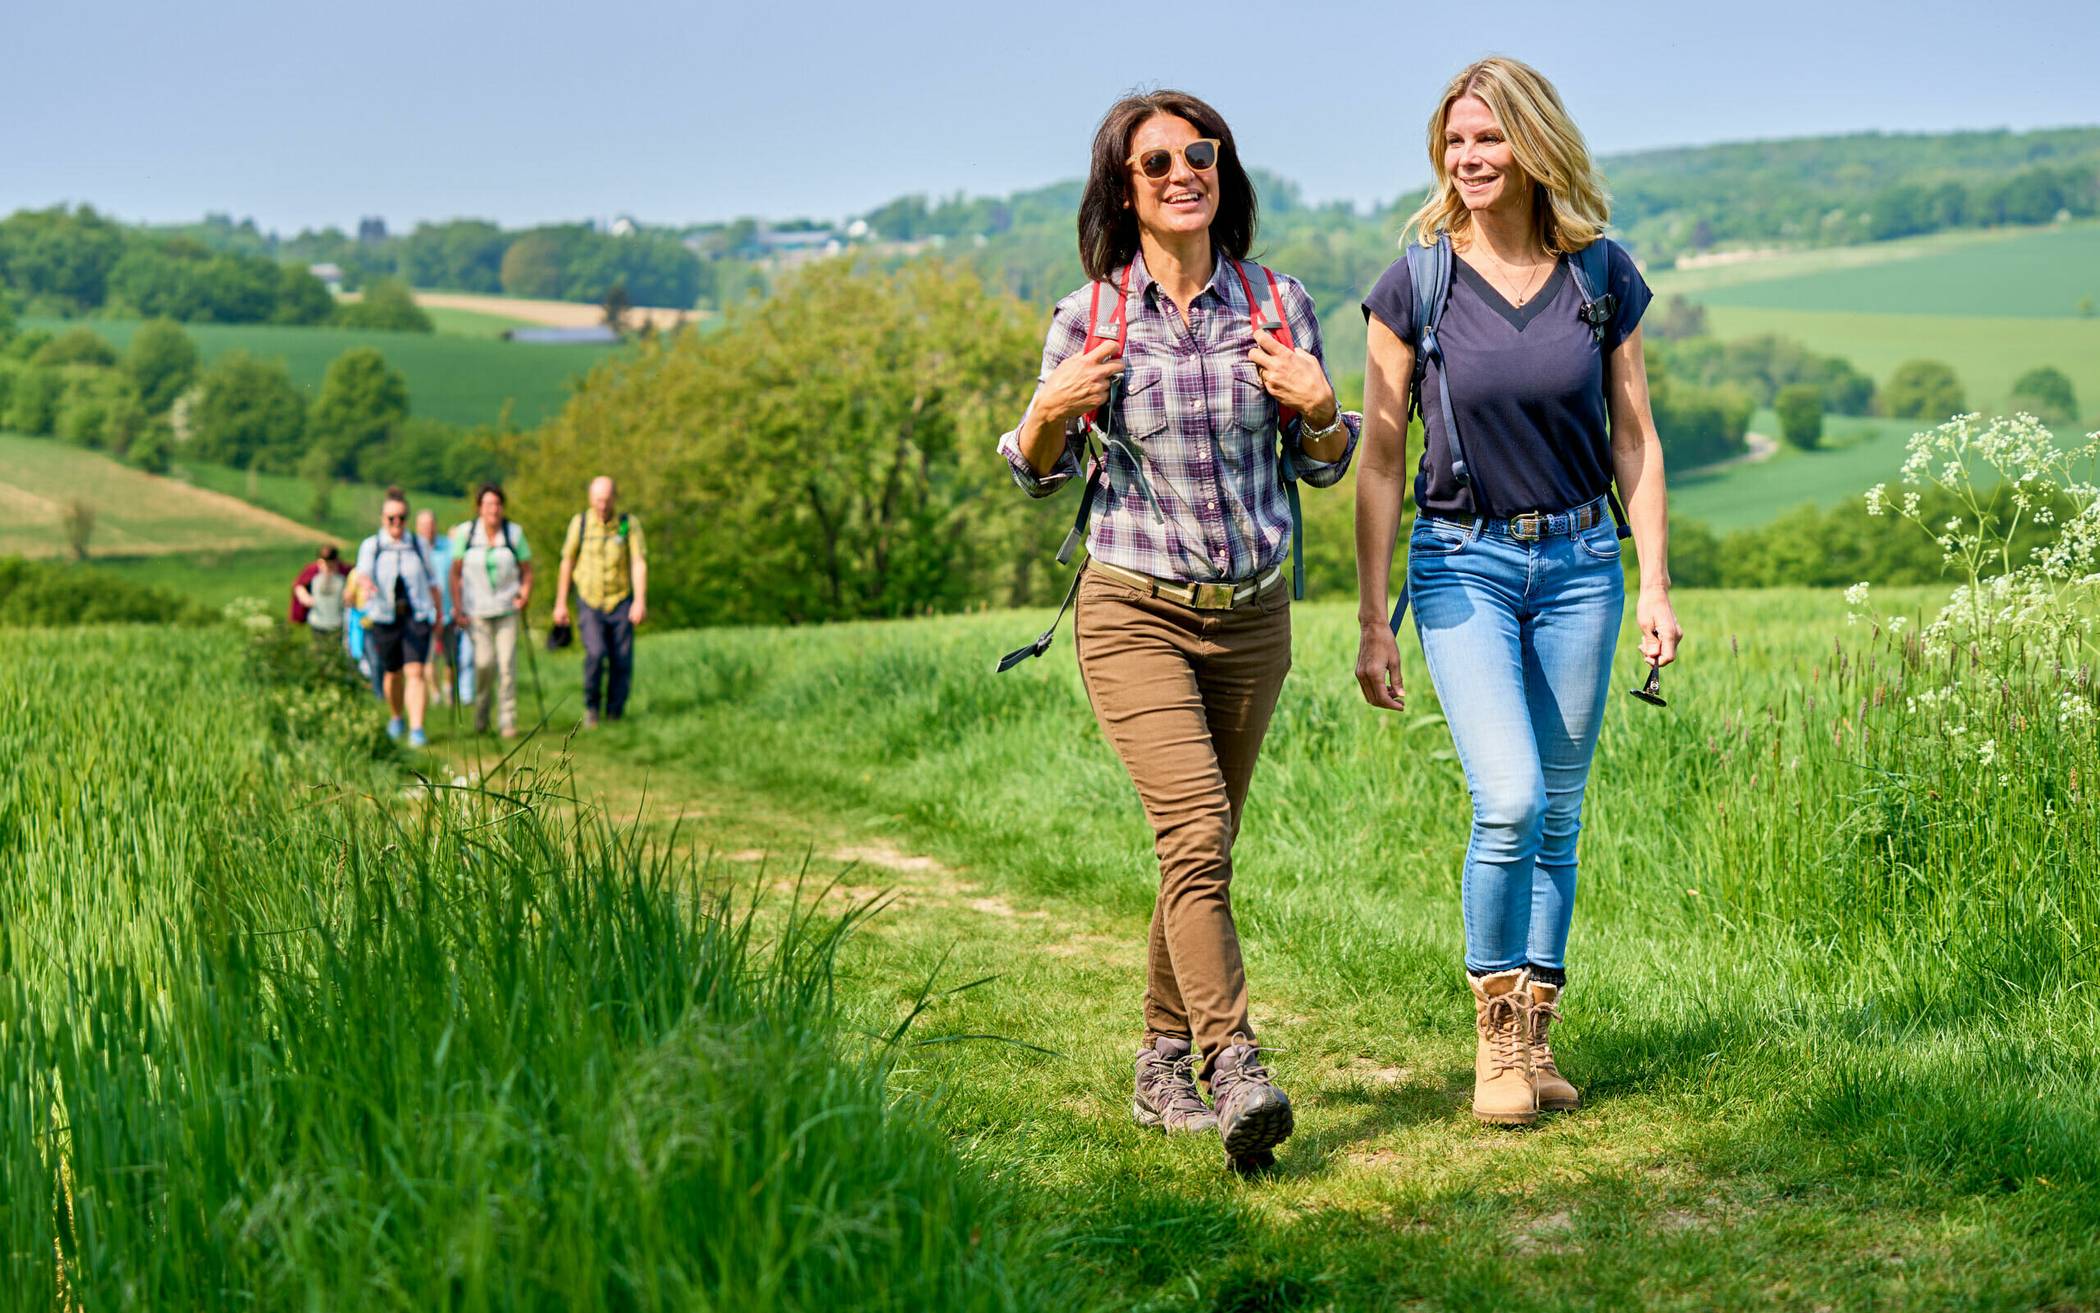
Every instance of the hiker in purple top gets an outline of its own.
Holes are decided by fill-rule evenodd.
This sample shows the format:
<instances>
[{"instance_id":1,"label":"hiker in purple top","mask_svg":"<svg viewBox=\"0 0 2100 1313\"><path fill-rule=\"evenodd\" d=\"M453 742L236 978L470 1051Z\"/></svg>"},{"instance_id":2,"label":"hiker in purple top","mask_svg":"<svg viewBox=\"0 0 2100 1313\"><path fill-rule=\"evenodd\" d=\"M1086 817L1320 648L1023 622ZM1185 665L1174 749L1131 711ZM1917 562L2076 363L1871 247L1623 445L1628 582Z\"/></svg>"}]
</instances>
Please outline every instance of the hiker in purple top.
<instances>
[{"instance_id":1,"label":"hiker in purple top","mask_svg":"<svg viewBox=\"0 0 2100 1313\"><path fill-rule=\"evenodd\" d=\"M1257 1049L1230 897L1233 845L1258 751L1289 666L1296 480L1322 488L1341 479L1356 445L1360 418L1339 409L1322 360L1320 327L1302 285L1246 259L1256 226L1256 198L1227 126L1212 107L1185 93L1165 91L1120 100L1099 125L1079 218L1081 260L1092 282L1057 304L1029 412L999 443L1019 486L1037 498L1082 480L1088 559L1075 584L1078 661L1098 722L1130 773L1155 834L1161 881L1151 925L1143 1043L1136 1059L1133 1113L1140 1123L1172 1131L1217 1132L1236 1167L1262 1167L1294 1124L1289 1101L1271 1080ZM1001 663L1005 669L1048 647L1050 631Z\"/></svg>"},{"instance_id":2,"label":"hiker in purple top","mask_svg":"<svg viewBox=\"0 0 2100 1313\"><path fill-rule=\"evenodd\" d=\"M1366 456L1358 481L1359 685L1371 706L1400 711L1403 698L1396 636L1401 610L1387 623L1388 568L1398 532L1411 390L1426 425L1401 606L1411 597L1424 653L1470 789L1474 823L1461 874L1467 974L1476 1007L1475 1116L1488 1123L1521 1125L1580 1104L1577 1089L1559 1074L1546 1032L1560 1001L1576 883L1576 840L1624 605L1621 537L1632 537L1641 575L1636 617L1643 660L1653 671L1673 661L1682 634L1670 602L1663 456L1650 411L1639 323L1651 294L1628 255L1603 236L1609 204L1581 137L1546 78L1516 60L1489 58L1464 69L1446 88L1430 121L1431 195L1403 232L1404 252L1367 294Z\"/></svg>"}]
</instances>

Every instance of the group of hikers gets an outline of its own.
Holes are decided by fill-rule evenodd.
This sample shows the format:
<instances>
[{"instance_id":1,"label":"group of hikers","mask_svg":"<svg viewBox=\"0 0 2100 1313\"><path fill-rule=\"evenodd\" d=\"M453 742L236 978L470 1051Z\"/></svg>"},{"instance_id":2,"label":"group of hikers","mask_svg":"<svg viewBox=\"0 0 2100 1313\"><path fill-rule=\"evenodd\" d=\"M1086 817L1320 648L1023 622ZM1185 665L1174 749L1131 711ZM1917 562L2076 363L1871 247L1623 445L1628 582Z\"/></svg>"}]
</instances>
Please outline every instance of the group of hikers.
<instances>
[{"instance_id":1,"label":"group of hikers","mask_svg":"<svg viewBox=\"0 0 2100 1313\"><path fill-rule=\"evenodd\" d=\"M409 498L398 486L385 490L379 530L362 541L353 562L344 562L336 545L326 542L294 581L289 618L325 647L340 646L389 710L388 736L419 748L427 745L426 717L432 702L472 705L474 732L512 739L519 733L517 661L521 647L530 654L527 617L534 590L536 564L524 530L509 518L503 487L486 482L474 494L475 515L440 536L432 510L418 511L411 530ZM639 519L618 508L616 481L603 475L589 483L588 506L569 522L557 574L549 646L565 646L570 634L572 586L579 602L574 612L584 647L584 727L624 716L632 679L634 628L646 619L647 556Z\"/></svg>"},{"instance_id":2,"label":"group of hikers","mask_svg":"<svg viewBox=\"0 0 2100 1313\"><path fill-rule=\"evenodd\" d=\"M1290 600L1303 593L1298 485L1333 486L1361 450L1356 499L1360 642L1354 673L1369 706L1397 712L1404 703L1397 635L1409 606L1470 792L1474 820L1460 870L1466 970L1476 1035L1472 1112L1484 1122L1518 1126L1581 1104L1548 1042L1569 977L1565 957L1576 889L1576 841L1625 601L1620 542L1631 537L1640 568L1636 620L1651 702L1683 636L1671 606L1661 449L1650 410L1639 323L1652 294L1627 253L1604 236L1610 202L1582 138L1549 81L1522 62L1493 57L1465 68L1445 86L1427 125L1431 192L1402 235L1402 253L1363 298L1368 340L1363 412L1343 412L1328 377L1314 304L1299 281L1251 262L1257 200L1227 124L1208 103L1177 90L1125 96L1100 121L1076 222L1087 284L1057 303L1027 413L998 443L1020 488L1038 498L1079 481L1080 510L1061 560L1084 538L1088 551L1057 615L1073 610L1079 672L1101 730L1126 767L1154 833L1159 870L1131 1107L1143 1125L1219 1137L1235 1168L1266 1167L1295 1118L1257 1040L1232 904L1233 848L1260 748L1291 664ZM1425 432L1404 574L1389 578L1400 521L1409 417L1419 409ZM1052 628L999 663L1006 670L1049 647Z\"/></svg>"}]
</instances>

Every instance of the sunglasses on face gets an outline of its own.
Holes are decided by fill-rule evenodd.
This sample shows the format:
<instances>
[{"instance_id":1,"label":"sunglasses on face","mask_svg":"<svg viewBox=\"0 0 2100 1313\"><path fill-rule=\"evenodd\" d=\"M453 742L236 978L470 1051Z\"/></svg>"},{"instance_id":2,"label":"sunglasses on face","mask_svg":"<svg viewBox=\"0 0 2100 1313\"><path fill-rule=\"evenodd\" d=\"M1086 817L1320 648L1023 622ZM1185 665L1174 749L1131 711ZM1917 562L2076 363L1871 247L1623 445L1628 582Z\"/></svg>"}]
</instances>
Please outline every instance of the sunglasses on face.
<instances>
[{"instance_id":1,"label":"sunglasses on face","mask_svg":"<svg viewBox=\"0 0 2100 1313\"><path fill-rule=\"evenodd\" d=\"M1192 141L1179 148L1152 148L1133 155L1125 162L1137 167L1146 178L1156 180L1164 178L1171 172L1174 159L1179 156L1193 172L1207 172L1216 166L1221 142L1206 138Z\"/></svg>"},{"instance_id":2,"label":"sunglasses on face","mask_svg":"<svg viewBox=\"0 0 2100 1313\"><path fill-rule=\"evenodd\" d=\"M406 518L405 514L388 514L383 517L385 523L401 523L405 522Z\"/></svg>"}]
</instances>

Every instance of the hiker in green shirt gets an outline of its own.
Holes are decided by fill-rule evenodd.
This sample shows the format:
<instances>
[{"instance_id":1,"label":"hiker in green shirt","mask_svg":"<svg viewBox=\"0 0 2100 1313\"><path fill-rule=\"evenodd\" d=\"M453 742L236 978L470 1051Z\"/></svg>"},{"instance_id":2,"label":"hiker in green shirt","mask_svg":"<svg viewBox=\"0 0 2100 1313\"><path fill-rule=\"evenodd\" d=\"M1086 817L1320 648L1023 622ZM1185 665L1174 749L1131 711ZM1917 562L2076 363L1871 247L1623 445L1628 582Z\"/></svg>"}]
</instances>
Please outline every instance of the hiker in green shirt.
<instances>
[{"instance_id":1,"label":"hiker in green shirt","mask_svg":"<svg viewBox=\"0 0 2100 1313\"><path fill-rule=\"evenodd\" d=\"M450 579L459 617L468 626L474 671L475 732L487 733L492 700L496 707L496 722L503 739L516 735L516 660L522 614L530 598L534 572L531 550L521 529L507 518L505 494L499 485L486 482L477 493L477 517L453 528L450 534Z\"/></svg>"}]
</instances>

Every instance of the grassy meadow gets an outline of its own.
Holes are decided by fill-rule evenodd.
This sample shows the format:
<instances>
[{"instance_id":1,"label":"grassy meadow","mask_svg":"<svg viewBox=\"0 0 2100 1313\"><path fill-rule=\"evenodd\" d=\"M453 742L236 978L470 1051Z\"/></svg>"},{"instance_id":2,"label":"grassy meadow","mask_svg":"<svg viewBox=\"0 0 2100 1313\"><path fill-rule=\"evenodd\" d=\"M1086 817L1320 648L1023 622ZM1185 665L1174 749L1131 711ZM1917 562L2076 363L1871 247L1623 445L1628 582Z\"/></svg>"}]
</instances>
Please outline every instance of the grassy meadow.
<instances>
[{"instance_id":1,"label":"grassy meadow","mask_svg":"<svg viewBox=\"0 0 2100 1313\"><path fill-rule=\"evenodd\" d=\"M300 523L275 509L248 504L232 488L213 490L134 470L102 454L56 440L0 433L0 547L0 555L54 556L69 551L60 526L64 503L79 497L97 512L90 549L92 555L143 556L290 547L310 551L313 534Z\"/></svg>"},{"instance_id":2,"label":"grassy meadow","mask_svg":"<svg viewBox=\"0 0 2100 1313\"><path fill-rule=\"evenodd\" d=\"M0 1310L289 1308L366 1309L1002 1309L1050 1306L1067 1282L1043 1260L1037 1232L888 1080L901 1044L861 1041L841 1030L833 989L840 936L867 910L767 893L760 921L749 882L726 883L571 804L560 773L510 772L500 792L417 782L391 757L372 703L293 634L261 646L226 628L180 634L143 627L0 636L0 837Z\"/></svg>"},{"instance_id":3,"label":"grassy meadow","mask_svg":"<svg viewBox=\"0 0 2100 1313\"><path fill-rule=\"evenodd\" d=\"M205 362L233 349L285 360L296 385L316 392L329 363L354 346L375 346L408 381L413 413L465 425L493 423L507 401L513 403L513 421L522 426L534 425L558 411L568 395L570 381L619 348L593 345L526 345L450 332L425 334L294 326L185 324ZM84 323L122 349L139 326L137 321L106 319L68 320L25 319L22 326L59 332Z\"/></svg>"},{"instance_id":4,"label":"grassy meadow","mask_svg":"<svg viewBox=\"0 0 2100 1313\"><path fill-rule=\"evenodd\" d=\"M1297 610L1295 664L1245 819L1237 895L1260 1029L1301 1120L1271 1177L1228 1176L1214 1143L1168 1141L1130 1125L1126 1101L1153 873L1150 838L1121 769L1094 729L1066 638L1022 673L994 677L991 658L1041 618L1015 612L886 624L647 635L630 720L578 737L573 652L521 671L528 716L546 694L549 729L508 764L437 712L434 751L407 769L486 784L424 793L379 739L376 707L245 655L231 631L0 635L0 776L0 824L21 860L0 871L1 1026L29 1040L0 1046L1 1223L13 1309L131 1302L214 1307L236 1289L277 1307L1226 1309L1745 1307L2077 1309L2099 1298L2100 1103L2088 1071L2100 1035L2097 744L2047 713L2062 689L2047 671L2017 680L1989 718L1955 726L1928 696L1945 674L1846 620L1834 593L1684 593L1689 643L1658 711L1615 696L1597 764L1560 1057L1589 1107L1521 1134L1482 1128L1466 1114L1471 1016L1460 973L1456 867L1468 824L1461 778L1412 637L1403 636L1410 712L1374 716L1353 690L1353 608L1333 601ZM817 911L791 917L795 891L838 880ZM113 754L150 770L97 770Z\"/></svg>"}]
</instances>

